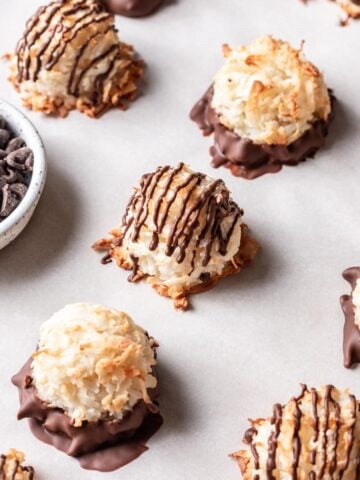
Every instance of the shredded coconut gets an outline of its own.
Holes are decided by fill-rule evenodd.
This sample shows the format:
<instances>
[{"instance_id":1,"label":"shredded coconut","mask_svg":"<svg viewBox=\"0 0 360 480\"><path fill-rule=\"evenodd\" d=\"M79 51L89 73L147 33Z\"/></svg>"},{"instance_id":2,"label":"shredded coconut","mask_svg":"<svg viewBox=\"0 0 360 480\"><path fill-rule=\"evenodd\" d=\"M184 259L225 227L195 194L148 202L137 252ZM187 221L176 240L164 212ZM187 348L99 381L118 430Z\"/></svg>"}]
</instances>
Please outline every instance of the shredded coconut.
<instances>
[{"instance_id":1,"label":"shredded coconut","mask_svg":"<svg viewBox=\"0 0 360 480\"><path fill-rule=\"evenodd\" d=\"M220 122L243 138L247 138L258 144L289 144L298 139L318 120L326 120L331 110L330 97L322 75L316 67L305 59L302 49L294 49L286 42L266 36L258 39L248 46L240 46L236 48L224 47L225 63L215 76L212 106L219 115Z\"/></svg>"},{"instance_id":2,"label":"shredded coconut","mask_svg":"<svg viewBox=\"0 0 360 480\"><path fill-rule=\"evenodd\" d=\"M32 370L34 383L41 399L52 406L60 408L74 420L75 426L80 426L83 421L95 421L109 417L120 420L140 400L151 403L147 390L155 387L157 382L152 372L153 367L156 363L153 340L149 339L144 330L137 326L127 314L98 305L86 304L73 304L63 308L41 326L38 350L33 356Z\"/></svg>"}]
</instances>

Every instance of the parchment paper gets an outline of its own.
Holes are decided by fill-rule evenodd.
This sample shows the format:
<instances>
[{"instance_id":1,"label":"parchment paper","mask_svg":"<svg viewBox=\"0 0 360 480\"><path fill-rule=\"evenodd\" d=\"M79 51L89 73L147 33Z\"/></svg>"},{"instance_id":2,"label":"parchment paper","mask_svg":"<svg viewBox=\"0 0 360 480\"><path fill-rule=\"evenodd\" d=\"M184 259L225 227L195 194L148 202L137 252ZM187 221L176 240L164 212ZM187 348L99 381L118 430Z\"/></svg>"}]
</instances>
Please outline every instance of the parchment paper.
<instances>
[{"instance_id":1,"label":"parchment paper","mask_svg":"<svg viewBox=\"0 0 360 480\"><path fill-rule=\"evenodd\" d=\"M248 417L267 416L274 402L284 402L299 391L299 381L315 386L330 382L360 395L360 369L345 370L342 364L342 336L343 316L337 299L350 289L340 276L343 269L360 263L359 238L360 117L359 58L360 22L341 29L338 8L330 2L319 0L305 6L298 0L177 0L150 18L138 20L117 17L121 38L133 44L148 64L144 93L127 112L113 111L96 121L75 112L66 119L55 119L28 112L46 144L49 175L44 195L28 228L14 243L0 253L0 451L15 447L26 452L29 463L37 469L39 480L129 479L136 480L235 480L241 477L236 465L226 454L240 448ZM10 380L35 348L40 324L65 304L82 301L98 302L125 310L158 339L164 426L150 442L150 451L129 466L108 475L82 470L76 461L33 438L25 421L17 422L18 395ZM119 222L132 187L140 176L161 164L188 162L193 168L224 179L245 212L245 219L263 248L254 265L236 277L225 280L215 290L193 297L193 311L176 313L170 300L160 297L147 284L133 285L126 281L127 273L112 265L100 266L99 256L90 249L91 244ZM251 181L232 177L228 171L211 169L208 152L211 140L203 138L188 116L189 110L211 82L212 76L222 63L221 43L245 43L268 32L299 45L304 38L306 55L325 72L327 82L338 98L337 116L325 149L303 165ZM1 0L0 43L3 52L13 50L27 19L42 2L37 0ZM6 65L0 65L0 96L20 107L20 101L6 78Z\"/></svg>"}]
</instances>

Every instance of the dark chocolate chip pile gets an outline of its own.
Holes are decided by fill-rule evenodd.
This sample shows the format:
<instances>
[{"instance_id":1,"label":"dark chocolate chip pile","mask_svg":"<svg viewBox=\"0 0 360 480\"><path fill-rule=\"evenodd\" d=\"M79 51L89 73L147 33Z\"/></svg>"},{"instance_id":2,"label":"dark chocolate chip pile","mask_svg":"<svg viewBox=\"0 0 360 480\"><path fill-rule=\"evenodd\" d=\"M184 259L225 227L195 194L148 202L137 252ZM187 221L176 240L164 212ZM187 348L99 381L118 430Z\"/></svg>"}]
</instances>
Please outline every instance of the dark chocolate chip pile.
<instances>
[{"instance_id":1,"label":"dark chocolate chip pile","mask_svg":"<svg viewBox=\"0 0 360 480\"><path fill-rule=\"evenodd\" d=\"M4 119L0 116L0 222L11 214L23 199L27 191L31 179L33 167L33 161L34 157L31 149L27 147L23 139L16 137L8 127Z\"/></svg>"}]
</instances>

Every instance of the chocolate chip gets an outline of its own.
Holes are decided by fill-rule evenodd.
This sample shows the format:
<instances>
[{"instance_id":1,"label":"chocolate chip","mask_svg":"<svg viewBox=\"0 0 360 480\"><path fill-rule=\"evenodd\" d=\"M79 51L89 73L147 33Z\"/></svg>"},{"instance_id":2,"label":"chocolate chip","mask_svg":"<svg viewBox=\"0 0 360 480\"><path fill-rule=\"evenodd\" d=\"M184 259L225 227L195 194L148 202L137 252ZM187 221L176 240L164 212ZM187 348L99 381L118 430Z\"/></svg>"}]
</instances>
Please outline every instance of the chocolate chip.
<instances>
[{"instance_id":1,"label":"chocolate chip","mask_svg":"<svg viewBox=\"0 0 360 480\"><path fill-rule=\"evenodd\" d=\"M21 200L23 199L27 191L27 186L22 183L16 183L9 186L10 191Z\"/></svg>"},{"instance_id":2,"label":"chocolate chip","mask_svg":"<svg viewBox=\"0 0 360 480\"><path fill-rule=\"evenodd\" d=\"M26 145L23 139L19 137L14 137L16 138L11 139L6 149L6 152L9 153L13 152L22 148L26 146Z\"/></svg>"},{"instance_id":3,"label":"chocolate chip","mask_svg":"<svg viewBox=\"0 0 360 480\"><path fill-rule=\"evenodd\" d=\"M4 129L0 129L0 148L2 149L6 148L10 139L10 133L8 130Z\"/></svg>"},{"instance_id":4,"label":"chocolate chip","mask_svg":"<svg viewBox=\"0 0 360 480\"><path fill-rule=\"evenodd\" d=\"M5 185L2 190L3 195L2 198L2 202L0 212L0 217L6 218L7 217L11 214L13 210L17 207L21 200L18 199L16 195L12 194L10 190L10 186L9 185Z\"/></svg>"},{"instance_id":5,"label":"chocolate chip","mask_svg":"<svg viewBox=\"0 0 360 480\"><path fill-rule=\"evenodd\" d=\"M26 170L32 168L33 162L33 153L28 147L24 147L10 153L7 157L7 164L15 169L20 170Z\"/></svg>"},{"instance_id":6,"label":"chocolate chip","mask_svg":"<svg viewBox=\"0 0 360 480\"><path fill-rule=\"evenodd\" d=\"M3 176L3 177L7 182L9 184L15 183L21 181L22 177L20 173L21 172L15 171L17 170L9 169L7 165L6 168L4 175Z\"/></svg>"}]
</instances>

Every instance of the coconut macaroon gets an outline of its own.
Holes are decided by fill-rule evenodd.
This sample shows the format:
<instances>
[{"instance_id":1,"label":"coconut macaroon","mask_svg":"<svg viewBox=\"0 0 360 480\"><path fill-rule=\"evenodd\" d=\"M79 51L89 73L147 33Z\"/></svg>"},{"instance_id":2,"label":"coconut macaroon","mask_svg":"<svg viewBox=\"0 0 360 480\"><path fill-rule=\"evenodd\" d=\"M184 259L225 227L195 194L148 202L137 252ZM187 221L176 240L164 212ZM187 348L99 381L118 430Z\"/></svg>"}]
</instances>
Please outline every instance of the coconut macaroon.
<instances>
[{"instance_id":1,"label":"coconut macaroon","mask_svg":"<svg viewBox=\"0 0 360 480\"><path fill-rule=\"evenodd\" d=\"M349 17L356 18L360 18L360 0L336 0L336 1L343 9L348 15Z\"/></svg>"},{"instance_id":2,"label":"coconut macaroon","mask_svg":"<svg viewBox=\"0 0 360 480\"><path fill-rule=\"evenodd\" d=\"M257 253L258 245L249 235L246 225L242 223L243 212L231 198L230 193L222 180L215 180L201 173L195 172L181 162L177 167L166 166L157 168L154 172L144 175L129 202L120 225L111 231L111 237L97 242L93 245L94 250L107 252L102 262L107 263L114 259L120 267L133 271L129 281L137 281L144 278L162 295L173 298L176 309L187 309L189 294L206 290L215 285L219 279L228 275L238 273L242 267L249 264Z\"/></svg>"},{"instance_id":3,"label":"coconut macaroon","mask_svg":"<svg viewBox=\"0 0 360 480\"><path fill-rule=\"evenodd\" d=\"M63 308L42 325L37 351L12 381L19 389L21 407L17 418L29 418L32 431L38 438L79 459L84 468L108 471L127 464L146 450L146 442L161 425L161 418L158 412L155 368L156 362L156 342L125 313L94 304L74 304Z\"/></svg>"},{"instance_id":4,"label":"coconut macaroon","mask_svg":"<svg viewBox=\"0 0 360 480\"><path fill-rule=\"evenodd\" d=\"M359 411L357 399L346 390L341 390L329 385L318 388L308 388L304 385L300 395L289 400L287 404L283 406L279 404L274 405L272 416L268 418L252 420L251 427L245 432L244 441L250 448L231 455L238 461L244 480L265 480L270 478L278 480L293 479L329 480L337 478L345 480L357 480L357 475L360 450L359 435Z\"/></svg>"},{"instance_id":5,"label":"coconut macaroon","mask_svg":"<svg viewBox=\"0 0 360 480\"><path fill-rule=\"evenodd\" d=\"M154 341L149 339L143 330L135 324L127 314L100 306L85 304L76 304L67 306L55 314L41 326L38 349L33 355L32 369L34 385L38 392L39 397L53 407L61 408L73 421L74 426L81 426L84 421L96 421L109 417L120 420L141 400L148 404L152 403L147 391L156 387L157 381L152 371L155 363Z\"/></svg>"},{"instance_id":6,"label":"coconut macaroon","mask_svg":"<svg viewBox=\"0 0 360 480\"><path fill-rule=\"evenodd\" d=\"M31 18L12 58L10 79L19 92L24 106L48 114L66 116L71 109L77 109L91 117L98 117L112 107L126 108L128 102L135 98L137 88L136 83L143 73L143 63L136 58L133 47L120 41L115 27L114 18L98 0L58 0L40 8L35 15Z\"/></svg>"},{"instance_id":7,"label":"coconut macaroon","mask_svg":"<svg viewBox=\"0 0 360 480\"><path fill-rule=\"evenodd\" d=\"M214 146L211 150L214 166L224 165L230 168L234 174L248 178L254 178L265 173L279 171L283 164L294 165L314 154L324 142L328 124L332 117L332 100L321 72L305 58L302 48L296 50L287 42L268 36L257 39L249 45L241 45L233 49L226 44L223 48L225 62L215 76L212 85L203 98L196 104L191 113L191 117L207 135L214 133Z\"/></svg>"},{"instance_id":8,"label":"coconut macaroon","mask_svg":"<svg viewBox=\"0 0 360 480\"><path fill-rule=\"evenodd\" d=\"M29 466L24 466L23 464L25 460L25 455L21 452L14 449L10 449L6 455L0 455L0 476L1 480L34 480L34 471L33 467Z\"/></svg>"},{"instance_id":9,"label":"coconut macaroon","mask_svg":"<svg viewBox=\"0 0 360 480\"><path fill-rule=\"evenodd\" d=\"M256 144L274 144L287 145L300 138L317 120L326 120L330 113L330 97L322 75L315 66L306 60L301 49L296 51L289 43L267 36L258 39L248 46L243 45L236 48L224 47L225 64L214 76L212 106L218 114L221 123L241 137L250 139Z\"/></svg>"},{"instance_id":10,"label":"coconut macaroon","mask_svg":"<svg viewBox=\"0 0 360 480\"><path fill-rule=\"evenodd\" d=\"M354 364L360 362L360 267L351 267L344 271L343 276L346 281L348 281L351 287L351 295L343 295L341 298L341 305L344 313L345 319L343 335L343 343L344 363L345 367L349 368Z\"/></svg>"}]
</instances>

